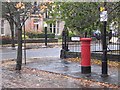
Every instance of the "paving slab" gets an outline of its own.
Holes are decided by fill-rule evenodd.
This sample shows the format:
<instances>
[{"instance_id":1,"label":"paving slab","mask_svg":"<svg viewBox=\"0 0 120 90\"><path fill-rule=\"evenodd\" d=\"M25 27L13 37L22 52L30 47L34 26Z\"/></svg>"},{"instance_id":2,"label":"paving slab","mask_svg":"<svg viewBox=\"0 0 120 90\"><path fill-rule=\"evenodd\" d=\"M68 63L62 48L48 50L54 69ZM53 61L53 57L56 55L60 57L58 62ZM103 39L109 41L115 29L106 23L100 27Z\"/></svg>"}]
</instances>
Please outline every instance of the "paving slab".
<instances>
[{"instance_id":1,"label":"paving slab","mask_svg":"<svg viewBox=\"0 0 120 90\"><path fill-rule=\"evenodd\" d=\"M81 65L79 63L63 60L65 59L61 59L58 57L55 58L51 57L52 58L47 58L43 59L45 58L42 59L42 58L36 61L37 62L28 63L26 66L26 67L33 68L40 70L51 72L65 75L76 78L83 78L91 80L96 81L102 82L110 84L120 85L120 81L118 80L119 78L118 79L119 74L119 70L117 68L109 67L108 70L108 75L110 76L106 77L101 77L101 66L97 65L92 65L91 68L91 74L82 74L81 71Z\"/></svg>"}]
</instances>

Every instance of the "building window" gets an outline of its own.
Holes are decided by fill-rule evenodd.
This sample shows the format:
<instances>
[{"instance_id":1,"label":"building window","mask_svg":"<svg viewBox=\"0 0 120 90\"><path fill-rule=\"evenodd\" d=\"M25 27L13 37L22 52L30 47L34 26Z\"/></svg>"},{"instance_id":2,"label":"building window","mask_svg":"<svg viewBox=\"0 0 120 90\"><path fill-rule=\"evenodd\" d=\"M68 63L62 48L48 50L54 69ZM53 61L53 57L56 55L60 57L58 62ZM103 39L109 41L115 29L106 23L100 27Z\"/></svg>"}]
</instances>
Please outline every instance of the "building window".
<instances>
[{"instance_id":1,"label":"building window","mask_svg":"<svg viewBox=\"0 0 120 90\"><path fill-rule=\"evenodd\" d=\"M39 27L39 19L34 19L34 30L37 31L38 31Z\"/></svg>"},{"instance_id":2,"label":"building window","mask_svg":"<svg viewBox=\"0 0 120 90\"><path fill-rule=\"evenodd\" d=\"M1 27L4 27L4 20L2 18L1 23Z\"/></svg>"},{"instance_id":3,"label":"building window","mask_svg":"<svg viewBox=\"0 0 120 90\"><path fill-rule=\"evenodd\" d=\"M48 18L48 11L46 10L45 14L45 18Z\"/></svg>"},{"instance_id":4,"label":"building window","mask_svg":"<svg viewBox=\"0 0 120 90\"><path fill-rule=\"evenodd\" d=\"M57 36L59 34L60 22L61 21L55 21L57 22L53 24L51 23L49 28L51 33L55 33Z\"/></svg>"},{"instance_id":5,"label":"building window","mask_svg":"<svg viewBox=\"0 0 120 90\"><path fill-rule=\"evenodd\" d=\"M50 31L52 34L52 24L50 24Z\"/></svg>"},{"instance_id":6,"label":"building window","mask_svg":"<svg viewBox=\"0 0 120 90\"><path fill-rule=\"evenodd\" d=\"M36 26L38 31L39 25L37 24Z\"/></svg>"},{"instance_id":7,"label":"building window","mask_svg":"<svg viewBox=\"0 0 120 90\"><path fill-rule=\"evenodd\" d=\"M54 24L53 27L53 33L57 34L56 33L56 24Z\"/></svg>"},{"instance_id":8,"label":"building window","mask_svg":"<svg viewBox=\"0 0 120 90\"><path fill-rule=\"evenodd\" d=\"M59 26L60 28L59 24L60 26L60 21L57 21L57 34L59 34Z\"/></svg>"},{"instance_id":9,"label":"building window","mask_svg":"<svg viewBox=\"0 0 120 90\"><path fill-rule=\"evenodd\" d=\"M4 28L1 28L1 34L4 34Z\"/></svg>"},{"instance_id":10,"label":"building window","mask_svg":"<svg viewBox=\"0 0 120 90\"><path fill-rule=\"evenodd\" d=\"M1 20L1 34L4 34L4 20Z\"/></svg>"},{"instance_id":11,"label":"building window","mask_svg":"<svg viewBox=\"0 0 120 90\"><path fill-rule=\"evenodd\" d=\"M39 27L39 24L34 24L34 31L38 31Z\"/></svg>"}]
</instances>

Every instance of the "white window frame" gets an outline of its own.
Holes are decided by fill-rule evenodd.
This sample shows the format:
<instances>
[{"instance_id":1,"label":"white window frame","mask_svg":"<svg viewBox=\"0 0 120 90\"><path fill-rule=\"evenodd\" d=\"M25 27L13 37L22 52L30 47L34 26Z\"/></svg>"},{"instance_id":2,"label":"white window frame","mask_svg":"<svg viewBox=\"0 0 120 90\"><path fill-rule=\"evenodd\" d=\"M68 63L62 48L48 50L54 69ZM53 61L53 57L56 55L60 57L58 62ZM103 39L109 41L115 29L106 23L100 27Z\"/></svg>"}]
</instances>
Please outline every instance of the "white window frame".
<instances>
[{"instance_id":1,"label":"white window frame","mask_svg":"<svg viewBox=\"0 0 120 90\"><path fill-rule=\"evenodd\" d=\"M5 20L3 18L1 21L1 36L5 36L5 32L4 27Z\"/></svg>"},{"instance_id":2,"label":"white window frame","mask_svg":"<svg viewBox=\"0 0 120 90\"><path fill-rule=\"evenodd\" d=\"M54 25L53 23L49 24L49 28L50 32L52 33L55 33L55 35L59 35L60 33L60 21L56 21L56 22ZM55 32L54 32L54 28L55 28ZM55 27L53 26L55 25ZM50 29L51 29L52 30L50 30Z\"/></svg>"}]
</instances>

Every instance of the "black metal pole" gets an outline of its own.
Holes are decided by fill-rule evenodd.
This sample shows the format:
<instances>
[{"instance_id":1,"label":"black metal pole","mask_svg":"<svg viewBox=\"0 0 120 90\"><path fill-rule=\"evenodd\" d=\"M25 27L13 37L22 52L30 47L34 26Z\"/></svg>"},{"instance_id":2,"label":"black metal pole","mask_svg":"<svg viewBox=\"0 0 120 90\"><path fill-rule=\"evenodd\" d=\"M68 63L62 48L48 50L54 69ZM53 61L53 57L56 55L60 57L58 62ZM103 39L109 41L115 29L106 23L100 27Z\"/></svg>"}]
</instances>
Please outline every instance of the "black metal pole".
<instances>
[{"instance_id":1,"label":"black metal pole","mask_svg":"<svg viewBox=\"0 0 120 90\"><path fill-rule=\"evenodd\" d=\"M64 29L62 32L62 51L64 48Z\"/></svg>"},{"instance_id":2,"label":"black metal pole","mask_svg":"<svg viewBox=\"0 0 120 90\"><path fill-rule=\"evenodd\" d=\"M62 50L65 50L65 31L63 29L62 36Z\"/></svg>"},{"instance_id":3,"label":"black metal pole","mask_svg":"<svg viewBox=\"0 0 120 90\"><path fill-rule=\"evenodd\" d=\"M103 40L102 38L103 42L103 51L102 64L102 76L108 76L108 71L107 58L107 49L106 36L106 28L107 22L105 20L103 23L104 27L103 25L104 29L103 32Z\"/></svg>"},{"instance_id":4,"label":"black metal pole","mask_svg":"<svg viewBox=\"0 0 120 90\"><path fill-rule=\"evenodd\" d=\"M69 39L69 33L67 28L66 33L66 43L67 41L66 46L66 51L69 51L68 47Z\"/></svg>"},{"instance_id":5,"label":"black metal pole","mask_svg":"<svg viewBox=\"0 0 120 90\"><path fill-rule=\"evenodd\" d=\"M47 27L45 27L45 46L47 46Z\"/></svg>"},{"instance_id":6,"label":"black metal pole","mask_svg":"<svg viewBox=\"0 0 120 90\"><path fill-rule=\"evenodd\" d=\"M65 43L64 46L65 51L67 51L66 48L67 50L66 44L67 46L67 39L66 41L67 37L66 39L67 33L65 28L65 31L64 42Z\"/></svg>"},{"instance_id":7,"label":"black metal pole","mask_svg":"<svg viewBox=\"0 0 120 90\"><path fill-rule=\"evenodd\" d=\"M100 75L104 77L108 76L108 71L107 58L107 49L106 36L106 31L107 21L104 21L103 24L103 34L102 39L103 51L102 64L102 75ZM106 11L106 2L104 2L104 7Z\"/></svg>"}]
</instances>

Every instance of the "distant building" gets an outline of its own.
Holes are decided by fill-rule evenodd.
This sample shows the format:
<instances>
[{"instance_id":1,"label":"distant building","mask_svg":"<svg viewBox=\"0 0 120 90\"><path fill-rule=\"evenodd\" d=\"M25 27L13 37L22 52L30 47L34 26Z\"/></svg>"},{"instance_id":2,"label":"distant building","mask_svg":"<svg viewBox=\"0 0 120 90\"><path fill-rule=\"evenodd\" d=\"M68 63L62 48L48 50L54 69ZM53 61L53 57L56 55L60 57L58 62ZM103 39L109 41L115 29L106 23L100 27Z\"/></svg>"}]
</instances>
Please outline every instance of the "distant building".
<instances>
[{"instance_id":1,"label":"distant building","mask_svg":"<svg viewBox=\"0 0 120 90\"><path fill-rule=\"evenodd\" d=\"M32 16L27 19L29 20L26 20L25 25L25 26L26 31L30 32L28 31L42 32L44 31L44 27L43 26L44 22L43 18L39 18L35 16ZM64 21L57 20L59 21L57 21L53 24L54 23L48 24L48 29L47 27L48 32L53 33L55 33L56 37L57 36L61 35L62 32L64 27ZM8 21L2 18L0 20L0 25L1 31L0 32L0 36L11 36L10 26Z\"/></svg>"},{"instance_id":2,"label":"distant building","mask_svg":"<svg viewBox=\"0 0 120 90\"><path fill-rule=\"evenodd\" d=\"M10 36L11 34L9 22L3 18L0 18L0 36Z\"/></svg>"},{"instance_id":3,"label":"distant building","mask_svg":"<svg viewBox=\"0 0 120 90\"><path fill-rule=\"evenodd\" d=\"M31 13L31 16L26 20L25 24L25 28L26 32L32 31L37 32L44 32L44 26L43 28L44 24L43 26L45 20L48 19L50 19L50 16L48 16L48 12L43 13L40 18L39 14L38 16L39 12L35 13ZM48 24L47 27L47 31L51 33L53 33L57 36L61 35L62 32L64 27L65 22L64 21L60 21L59 18L54 24L52 23ZM7 36L11 36L10 27L9 22L6 20L2 18L0 20L0 25L1 31L0 35L3 36L3 35L5 36L9 35ZM17 34L17 30L15 30L15 34ZM34 10L33 8L33 12L36 12ZM35 4L36 6L36 3Z\"/></svg>"},{"instance_id":4,"label":"distant building","mask_svg":"<svg viewBox=\"0 0 120 90\"><path fill-rule=\"evenodd\" d=\"M44 24L43 26L44 22L44 18L46 17L40 18L39 16L35 15L31 15L31 17L29 17L25 24L26 24L25 27L26 27L26 31L30 31L28 30L32 31L30 30L37 32L43 32L44 30L44 26L43 28ZM64 27L64 21L57 20L54 24L52 23L47 25L48 29L47 27L48 32L53 33L55 33L55 35L58 35L56 36L61 35L62 32ZM45 15L44 14L44 16L45 16Z\"/></svg>"}]
</instances>

